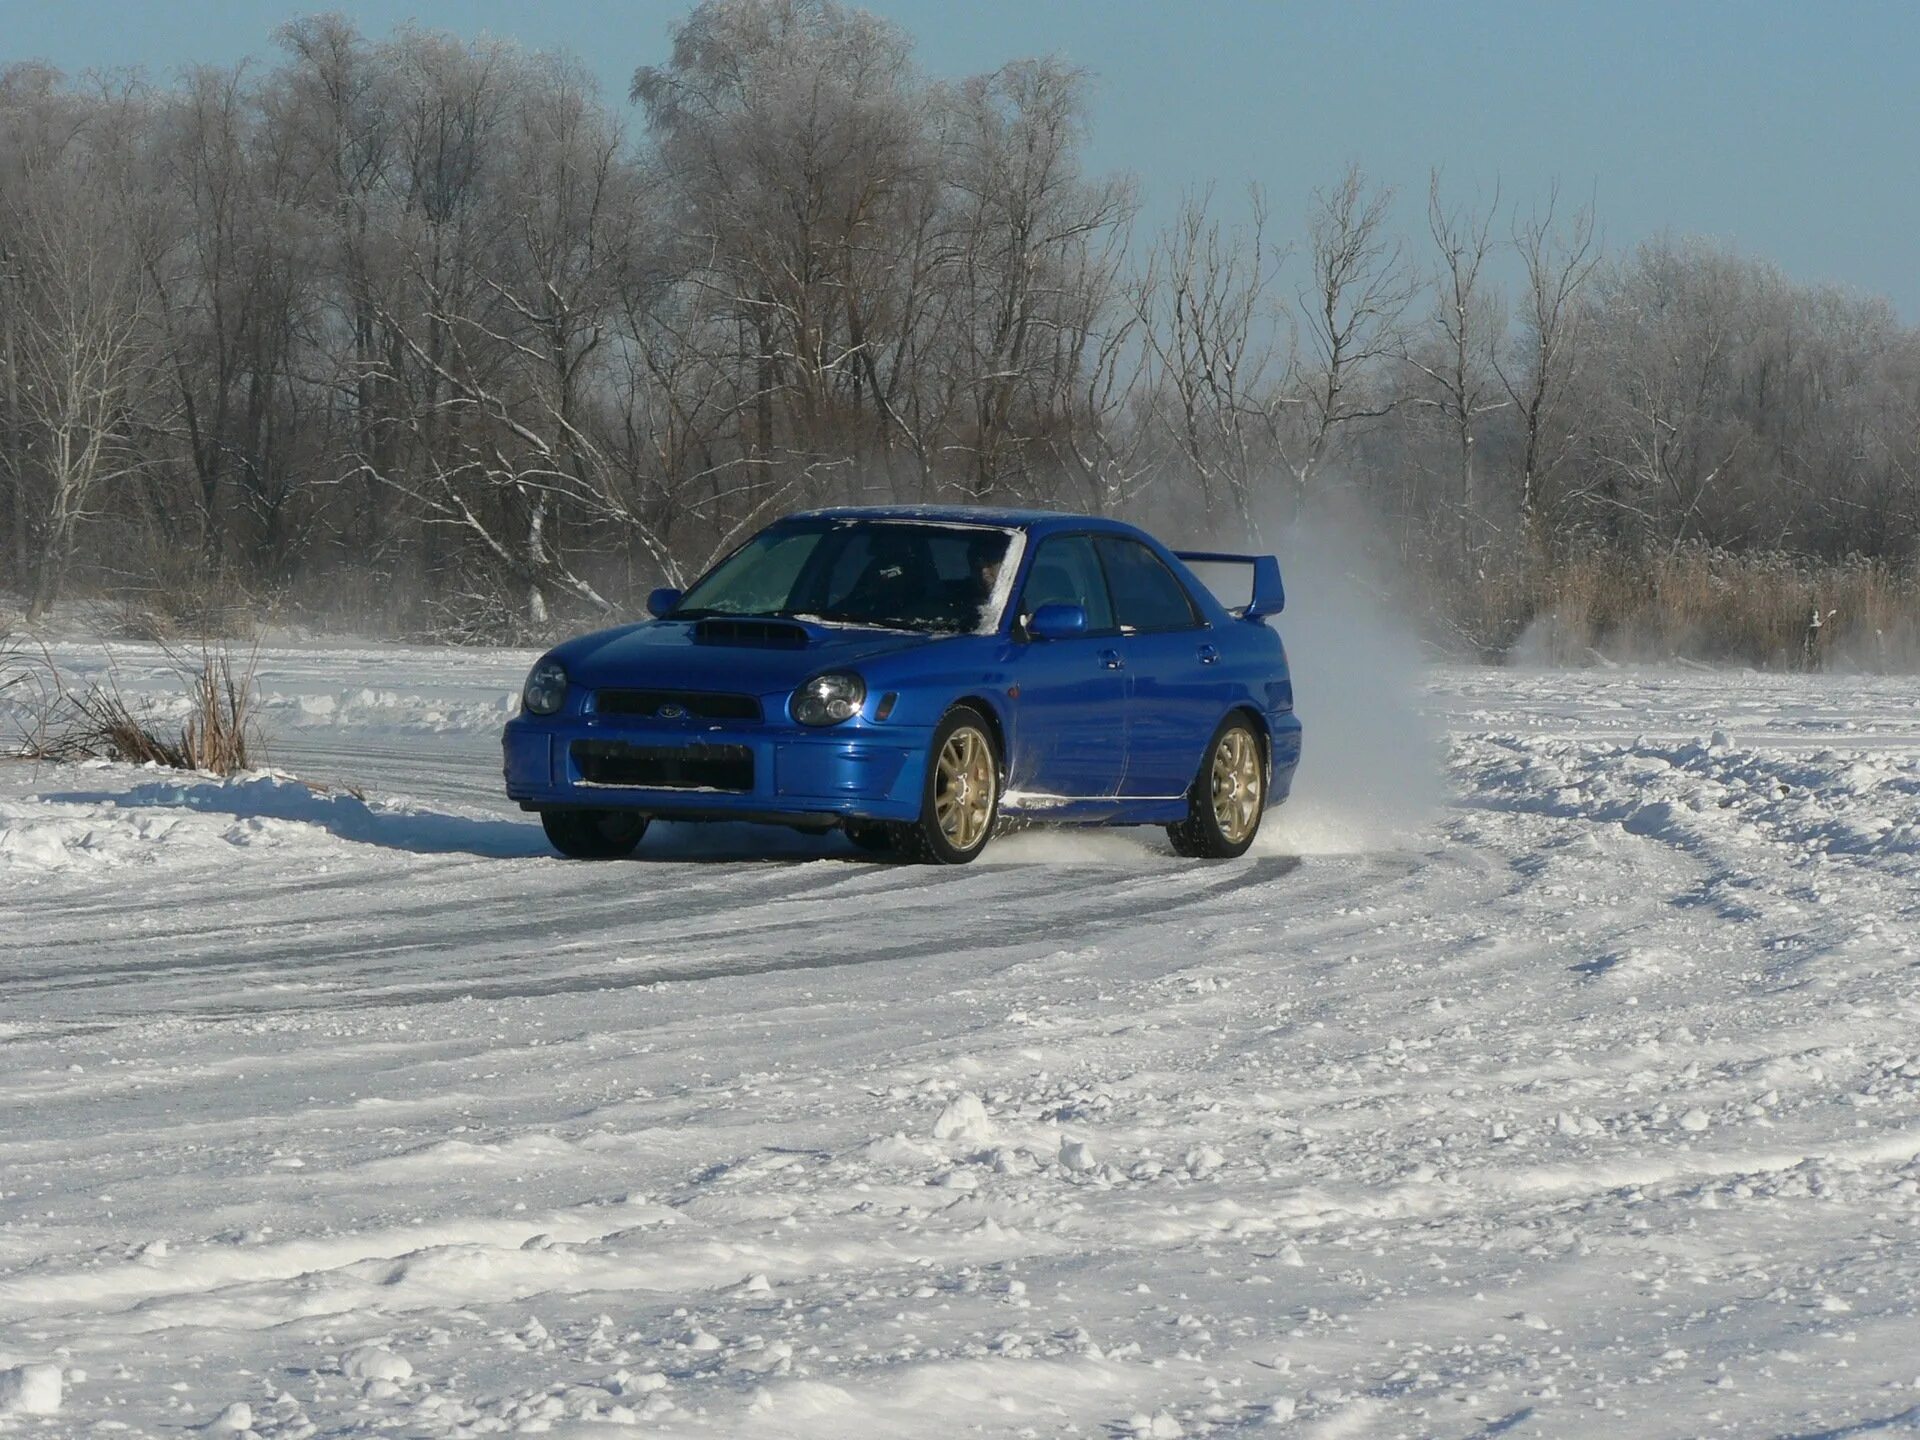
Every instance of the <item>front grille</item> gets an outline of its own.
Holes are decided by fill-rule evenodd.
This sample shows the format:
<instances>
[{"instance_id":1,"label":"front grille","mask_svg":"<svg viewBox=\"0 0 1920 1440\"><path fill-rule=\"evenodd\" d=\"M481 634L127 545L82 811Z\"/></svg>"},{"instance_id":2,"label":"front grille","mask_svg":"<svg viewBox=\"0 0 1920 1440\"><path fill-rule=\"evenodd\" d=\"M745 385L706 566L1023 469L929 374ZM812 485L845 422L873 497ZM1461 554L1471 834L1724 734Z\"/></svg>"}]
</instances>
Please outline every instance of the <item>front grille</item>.
<instances>
[{"instance_id":1,"label":"front grille","mask_svg":"<svg viewBox=\"0 0 1920 1440\"><path fill-rule=\"evenodd\" d=\"M617 741L581 740L571 744L572 760L583 782L590 785L661 789L749 792L754 788L754 752L746 746L700 743L684 746L646 746Z\"/></svg>"},{"instance_id":2,"label":"front grille","mask_svg":"<svg viewBox=\"0 0 1920 1440\"><path fill-rule=\"evenodd\" d=\"M688 717L709 720L760 721L763 717L760 701L752 695L665 690L603 690L596 693L595 711L602 715L649 717L670 720Z\"/></svg>"}]
</instances>

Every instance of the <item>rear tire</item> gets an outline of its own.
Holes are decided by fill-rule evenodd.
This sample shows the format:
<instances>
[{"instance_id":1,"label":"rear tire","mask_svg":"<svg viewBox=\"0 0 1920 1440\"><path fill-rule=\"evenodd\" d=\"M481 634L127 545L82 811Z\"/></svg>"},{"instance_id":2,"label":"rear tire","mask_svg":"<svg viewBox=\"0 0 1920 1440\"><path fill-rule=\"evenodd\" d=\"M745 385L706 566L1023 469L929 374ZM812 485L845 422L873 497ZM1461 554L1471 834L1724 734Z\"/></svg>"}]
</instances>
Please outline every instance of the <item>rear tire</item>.
<instances>
[{"instance_id":1,"label":"rear tire","mask_svg":"<svg viewBox=\"0 0 1920 1440\"><path fill-rule=\"evenodd\" d=\"M563 856L576 859L613 859L630 855L638 845L648 826L648 817L624 811L594 810L542 810L540 818L548 839Z\"/></svg>"},{"instance_id":2,"label":"rear tire","mask_svg":"<svg viewBox=\"0 0 1920 1440\"><path fill-rule=\"evenodd\" d=\"M920 818L895 829L895 842L903 857L924 863L965 864L978 857L994 832L1000 796L1001 761L987 719L969 705L950 710L935 729L929 751Z\"/></svg>"},{"instance_id":3,"label":"rear tire","mask_svg":"<svg viewBox=\"0 0 1920 1440\"><path fill-rule=\"evenodd\" d=\"M1189 858L1228 859L1243 855L1256 837L1266 806L1268 774L1263 741L1246 716L1236 712L1221 723L1203 755L1199 771L1189 792L1189 817L1166 828L1175 853Z\"/></svg>"}]
</instances>

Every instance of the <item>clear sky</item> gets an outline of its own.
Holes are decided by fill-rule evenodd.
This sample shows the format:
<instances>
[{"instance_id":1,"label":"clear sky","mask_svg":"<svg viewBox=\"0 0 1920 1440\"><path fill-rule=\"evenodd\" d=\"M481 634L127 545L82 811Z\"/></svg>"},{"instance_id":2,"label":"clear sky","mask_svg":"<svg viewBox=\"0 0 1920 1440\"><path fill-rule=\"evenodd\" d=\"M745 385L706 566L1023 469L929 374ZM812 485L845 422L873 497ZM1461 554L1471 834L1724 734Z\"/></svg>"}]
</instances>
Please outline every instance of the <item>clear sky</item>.
<instances>
[{"instance_id":1,"label":"clear sky","mask_svg":"<svg viewBox=\"0 0 1920 1440\"><path fill-rule=\"evenodd\" d=\"M1418 224L1429 166L1441 166L1451 188L1529 199L1557 175L1570 196L1595 197L1608 248L1618 250L1664 228L1722 238L1777 262L1791 275L1891 296L1909 321L1920 313L1920 4L1822 0L1625 0L1581 4L1534 0L1377 4L1235 0L867 0L914 36L923 67L953 77L1021 56L1053 52L1095 73L1092 162L1138 174L1151 221L1165 216L1184 187L1212 180L1231 191L1254 179L1266 186L1277 232L1297 237L1306 197L1352 159L1402 192L1407 226ZM664 58L683 0L571 0L426 4L416 0L30 0L0 0L0 61L40 57L69 70L137 64L160 76L185 63L270 55L275 25L309 9L338 9L376 36L405 21L467 34L483 32L584 56L622 103L634 67Z\"/></svg>"}]
</instances>

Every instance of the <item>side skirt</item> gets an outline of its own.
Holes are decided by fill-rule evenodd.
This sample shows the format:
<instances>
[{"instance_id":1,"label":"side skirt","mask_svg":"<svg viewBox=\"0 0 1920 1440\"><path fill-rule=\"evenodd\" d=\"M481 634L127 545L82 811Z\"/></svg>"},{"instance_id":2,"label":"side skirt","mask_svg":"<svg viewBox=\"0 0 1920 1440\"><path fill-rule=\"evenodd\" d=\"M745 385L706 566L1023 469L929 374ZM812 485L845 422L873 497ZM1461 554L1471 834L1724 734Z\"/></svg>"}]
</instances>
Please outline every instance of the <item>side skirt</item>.
<instances>
[{"instance_id":1,"label":"side skirt","mask_svg":"<svg viewBox=\"0 0 1920 1440\"><path fill-rule=\"evenodd\" d=\"M1001 799L1001 811L1008 816L1041 823L1100 825L1167 824L1187 818L1188 806L1187 796L1116 796L1092 798L1066 797L1010 790Z\"/></svg>"}]
</instances>

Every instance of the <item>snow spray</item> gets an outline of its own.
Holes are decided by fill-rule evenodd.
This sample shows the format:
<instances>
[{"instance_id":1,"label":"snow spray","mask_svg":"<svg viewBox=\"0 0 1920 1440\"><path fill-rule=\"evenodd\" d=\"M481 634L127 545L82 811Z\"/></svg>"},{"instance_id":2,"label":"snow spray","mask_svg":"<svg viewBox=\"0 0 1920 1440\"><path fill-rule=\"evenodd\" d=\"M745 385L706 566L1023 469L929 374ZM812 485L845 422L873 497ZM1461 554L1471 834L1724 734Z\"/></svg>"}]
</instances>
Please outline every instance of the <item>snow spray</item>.
<instances>
[{"instance_id":1,"label":"snow spray","mask_svg":"<svg viewBox=\"0 0 1920 1440\"><path fill-rule=\"evenodd\" d=\"M1271 621L1286 645L1303 732L1303 753L1289 802L1267 815L1254 849L1260 854L1342 854L1405 848L1426 831L1445 798L1439 726L1420 710L1422 655L1413 627L1368 553L1360 528L1317 509L1290 526L1269 528L1264 542L1228 530L1211 538L1220 549L1278 552L1286 590L1286 609Z\"/></svg>"}]
</instances>

